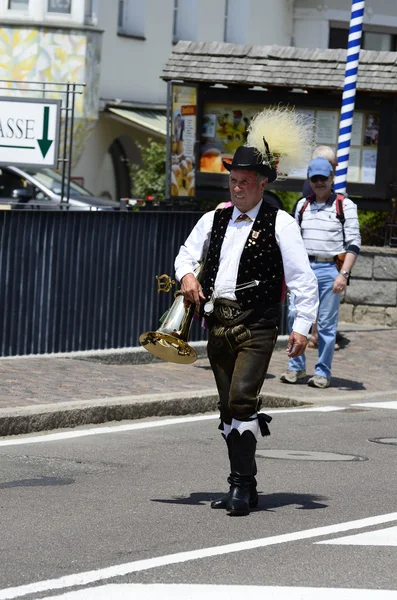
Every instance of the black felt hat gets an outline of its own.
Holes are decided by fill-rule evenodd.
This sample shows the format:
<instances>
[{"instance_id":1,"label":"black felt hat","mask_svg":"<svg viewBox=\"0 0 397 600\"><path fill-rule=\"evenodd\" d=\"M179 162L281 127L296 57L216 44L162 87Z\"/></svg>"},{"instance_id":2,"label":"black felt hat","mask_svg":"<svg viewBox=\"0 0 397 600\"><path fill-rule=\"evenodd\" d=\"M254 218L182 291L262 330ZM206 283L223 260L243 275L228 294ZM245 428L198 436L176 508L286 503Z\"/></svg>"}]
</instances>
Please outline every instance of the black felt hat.
<instances>
[{"instance_id":1,"label":"black felt hat","mask_svg":"<svg viewBox=\"0 0 397 600\"><path fill-rule=\"evenodd\" d=\"M223 161L223 165L229 172L234 169L252 170L261 174L267 178L270 183L277 178L277 172L275 168L271 167L267 161L263 159L263 155L254 147L243 146L239 146L234 154L232 162Z\"/></svg>"}]
</instances>

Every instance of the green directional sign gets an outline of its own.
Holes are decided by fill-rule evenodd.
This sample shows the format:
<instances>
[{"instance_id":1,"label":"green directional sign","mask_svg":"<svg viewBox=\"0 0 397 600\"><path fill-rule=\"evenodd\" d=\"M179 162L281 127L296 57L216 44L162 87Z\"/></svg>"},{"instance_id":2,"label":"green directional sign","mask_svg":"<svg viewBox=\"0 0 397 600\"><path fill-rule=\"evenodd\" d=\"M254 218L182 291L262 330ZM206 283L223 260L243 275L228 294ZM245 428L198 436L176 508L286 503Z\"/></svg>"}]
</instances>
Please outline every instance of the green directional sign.
<instances>
[{"instance_id":1,"label":"green directional sign","mask_svg":"<svg viewBox=\"0 0 397 600\"><path fill-rule=\"evenodd\" d=\"M46 156L50 148L53 143L53 140L49 140L48 137L49 117L49 113L50 109L47 105L44 108L43 127L43 132L42 139L37 140L41 151L44 158Z\"/></svg>"},{"instance_id":2,"label":"green directional sign","mask_svg":"<svg viewBox=\"0 0 397 600\"><path fill-rule=\"evenodd\" d=\"M0 165L6 165L23 166L28 165L36 167L46 166L51 167L57 167L58 162L60 115L61 101L53 100L26 98L20 98L0 97Z\"/></svg>"}]
</instances>

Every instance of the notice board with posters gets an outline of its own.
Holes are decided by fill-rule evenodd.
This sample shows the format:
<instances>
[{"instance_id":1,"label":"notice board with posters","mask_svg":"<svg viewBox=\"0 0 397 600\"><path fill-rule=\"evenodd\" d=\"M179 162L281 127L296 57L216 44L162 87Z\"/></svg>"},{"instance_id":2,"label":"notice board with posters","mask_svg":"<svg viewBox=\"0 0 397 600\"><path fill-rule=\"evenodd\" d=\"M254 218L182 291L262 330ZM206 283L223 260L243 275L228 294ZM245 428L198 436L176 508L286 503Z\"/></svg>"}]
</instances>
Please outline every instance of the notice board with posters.
<instances>
[{"instance_id":1,"label":"notice board with posters","mask_svg":"<svg viewBox=\"0 0 397 600\"><path fill-rule=\"evenodd\" d=\"M230 161L237 147L245 143L247 136L247 129L253 116L265 107L261 105L209 102L204 104L204 109L202 121L199 169L201 173L215 173L224 174L228 172L223 165L223 161ZM348 182L375 184L378 149L380 112L372 111L356 111L354 117L348 176ZM307 116L307 121L311 123L313 142L315 146L324 145L337 149L340 118L340 111L329 109L307 109L293 108L297 111ZM306 170L290 172L290 178L306 180Z\"/></svg>"},{"instance_id":2,"label":"notice board with posters","mask_svg":"<svg viewBox=\"0 0 397 600\"><path fill-rule=\"evenodd\" d=\"M337 149L341 106L341 92L327 93L312 90L306 93L287 90L254 90L240 86L227 88L206 83L189 84L169 82L168 122L169 140L168 164L169 198L177 200L192 201L197 200L220 201L228 199L228 173L222 161L230 161L237 147L245 143L250 122L254 115L266 107L278 105L288 106L306 116L312 129L313 147L324 145ZM380 207L382 200L389 202L397 193L397 169L391 166L397 151L397 99L390 95L357 93L349 163L347 192L350 196L361 199L375 199ZM287 190L300 193L306 176L306 169L289 173L288 179L280 179L268 186L269 191Z\"/></svg>"}]
</instances>

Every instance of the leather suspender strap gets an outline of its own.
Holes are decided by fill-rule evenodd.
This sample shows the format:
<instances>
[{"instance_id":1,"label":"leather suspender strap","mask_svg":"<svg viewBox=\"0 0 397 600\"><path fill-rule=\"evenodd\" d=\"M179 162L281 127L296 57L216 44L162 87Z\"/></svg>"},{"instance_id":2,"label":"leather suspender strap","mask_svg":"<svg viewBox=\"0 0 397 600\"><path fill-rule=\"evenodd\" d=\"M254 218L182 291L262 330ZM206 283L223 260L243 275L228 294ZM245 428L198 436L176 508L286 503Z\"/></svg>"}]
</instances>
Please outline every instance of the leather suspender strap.
<instances>
[{"instance_id":1,"label":"leather suspender strap","mask_svg":"<svg viewBox=\"0 0 397 600\"><path fill-rule=\"evenodd\" d=\"M302 220L303 218L303 214L307 207L310 203L311 199L313 196L314 195L310 195L306 200L303 206L299 212L298 218L299 220L299 226L301 227Z\"/></svg>"}]
</instances>

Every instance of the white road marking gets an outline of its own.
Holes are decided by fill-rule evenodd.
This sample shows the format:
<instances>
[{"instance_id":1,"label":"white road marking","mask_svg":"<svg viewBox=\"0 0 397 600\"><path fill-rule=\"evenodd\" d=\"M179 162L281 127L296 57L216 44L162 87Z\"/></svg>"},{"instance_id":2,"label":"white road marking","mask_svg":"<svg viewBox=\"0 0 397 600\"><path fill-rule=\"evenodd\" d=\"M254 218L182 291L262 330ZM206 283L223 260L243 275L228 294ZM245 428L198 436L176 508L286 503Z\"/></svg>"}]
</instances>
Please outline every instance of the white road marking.
<instances>
[{"instance_id":1,"label":"white road marking","mask_svg":"<svg viewBox=\"0 0 397 600\"><path fill-rule=\"evenodd\" d=\"M325 600L373 600L391 600L396 598L396 591L382 590L330 588L298 587L213 585L161 584L113 584L49 597L43 600L132 600L199 600L242 600L257 600L262 597L268 600Z\"/></svg>"},{"instance_id":2,"label":"white road marking","mask_svg":"<svg viewBox=\"0 0 397 600\"><path fill-rule=\"evenodd\" d=\"M13 439L7 437L0 440L0 447L4 447L28 444L60 441L82 437L126 432L131 431L176 425L195 422L219 419L219 413L212 413L208 415L181 417L136 423L132 423L75 430L63 431L50 434L44 433L40 435L35 435L19 436ZM270 410L263 410L268 414L283 414L303 412L329 412L345 410L345 407L325 406L326 407L280 409Z\"/></svg>"},{"instance_id":3,"label":"white road marking","mask_svg":"<svg viewBox=\"0 0 397 600\"><path fill-rule=\"evenodd\" d=\"M0 447L7 446L35 443L40 443L70 439L81 437L113 433L120 433L128 431L140 430L144 429L189 423L197 421L212 420L219 418L219 414L211 414L189 417L184 417L136 423L89 428L82 430L77 430L63 431L56 433L49 434L45 433L39 435L20 437L13 439L3 438L0 442Z\"/></svg>"},{"instance_id":4,"label":"white road marking","mask_svg":"<svg viewBox=\"0 0 397 600\"><path fill-rule=\"evenodd\" d=\"M397 546L397 526L392 527L358 534L330 540L315 542L319 544L348 545L373 546Z\"/></svg>"},{"instance_id":5,"label":"white road marking","mask_svg":"<svg viewBox=\"0 0 397 600\"><path fill-rule=\"evenodd\" d=\"M133 573L174 564L216 556L221 556L232 553L256 549L278 544L297 541L335 534L345 531L364 528L386 523L397 521L397 512L376 516L334 525L326 526L258 539L189 551L126 563L92 571L74 574L58 578L0 590L0 600L12 600L30 594L34 594L78 586L82 586Z\"/></svg>"},{"instance_id":6,"label":"white road marking","mask_svg":"<svg viewBox=\"0 0 397 600\"><path fill-rule=\"evenodd\" d=\"M376 402L356 403L352 404L352 406L369 407L373 408L392 409L397 409L397 400L395 401Z\"/></svg>"}]
</instances>

